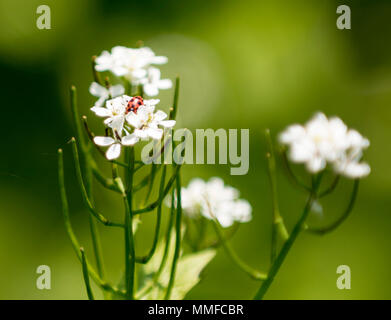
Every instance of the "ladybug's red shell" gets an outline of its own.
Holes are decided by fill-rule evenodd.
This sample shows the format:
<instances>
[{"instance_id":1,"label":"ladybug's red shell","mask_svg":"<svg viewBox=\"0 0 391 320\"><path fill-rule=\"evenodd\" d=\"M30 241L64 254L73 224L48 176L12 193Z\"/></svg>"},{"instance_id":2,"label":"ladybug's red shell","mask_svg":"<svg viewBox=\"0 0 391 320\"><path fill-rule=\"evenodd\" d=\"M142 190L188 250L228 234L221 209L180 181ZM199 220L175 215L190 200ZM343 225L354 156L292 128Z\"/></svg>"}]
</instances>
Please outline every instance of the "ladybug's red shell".
<instances>
[{"instance_id":1,"label":"ladybug's red shell","mask_svg":"<svg viewBox=\"0 0 391 320\"><path fill-rule=\"evenodd\" d=\"M136 97L132 97L129 101L126 109L126 113L132 112L137 113L137 109L142 105L144 104L143 102L143 98L140 96L134 96Z\"/></svg>"}]
</instances>

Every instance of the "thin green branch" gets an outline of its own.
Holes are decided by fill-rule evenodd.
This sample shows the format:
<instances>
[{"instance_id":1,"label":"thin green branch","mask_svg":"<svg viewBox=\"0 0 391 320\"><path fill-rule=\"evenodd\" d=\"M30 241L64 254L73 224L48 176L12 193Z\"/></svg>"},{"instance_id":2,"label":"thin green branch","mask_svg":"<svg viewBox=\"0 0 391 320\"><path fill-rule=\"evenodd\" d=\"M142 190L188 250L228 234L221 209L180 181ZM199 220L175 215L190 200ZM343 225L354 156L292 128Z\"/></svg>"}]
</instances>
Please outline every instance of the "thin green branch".
<instances>
[{"instance_id":1,"label":"thin green branch","mask_svg":"<svg viewBox=\"0 0 391 320\"><path fill-rule=\"evenodd\" d=\"M167 260L171 242L171 236L173 224L175 216L175 188L173 188L171 194L171 201L170 214L165 235L165 245L162 258L158 269L154 275L152 281L141 289L138 293L137 298L141 298L150 291L154 287L159 285L158 281L160 276L166 265Z\"/></svg>"},{"instance_id":2,"label":"thin green branch","mask_svg":"<svg viewBox=\"0 0 391 320\"><path fill-rule=\"evenodd\" d=\"M254 300L261 300L264 296L272 283L287 255L298 236L309 213L312 206L313 202L316 198L316 194L318 190L321 180L321 173L314 181L312 186L312 190L308 198L307 202L299 219L295 225L287 241L283 245L277 257L271 267L266 279L262 284L257 292L254 297Z\"/></svg>"},{"instance_id":3,"label":"thin green branch","mask_svg":"<svg viewBox=\"0 0 391 320\"><path fill-rule=\"evenodd\" d=\"M181 245L181 220L182 216L181 193L181 185L180 174L178 173L176 177L176 193L177 197L176 210L176 223L175 227L176 233L175 245L173 261L171 267L171 269L169 281L164 299L166 300L170 299L170 296L174 285L175 279L176 269L179 258Z\"/></svg>"},{"instance_id":4,"label":"thin green branch","mask_svg":"<svg viewBox=\"0 0 391 320\"><path fill-rule=\"evenodd\" d=\"M268 171L272 194L272 207L273 213L272 236L271 261L273 262L275 258L276 254L277 246L277 237L276 233L278 233L285 242L289 236L284 223L282 217L280 213L278 201L278 196L276 172L276 166L274 150L269 128L265 133L266 139L269 146L269 151L266 156L268 161Z\"/></svg>"},{"instance_id":5,"label":"thin green branch","mask_svg":"<svg viewBox=\"0 0 391 320\"><path fill-rule=\"evenodd\" d=\"M71 104L71 108L74 122L78 139L79 147L83 155L84 166L85 172L86 186L85 191L91 205L93 205L92 178L92 172L90 166L91 158L89 146L86 141L83 132L81 123L81 119L79 113L77 101L77 91L75 86L72 86L70 90ZM89 223L92 241L93 246L99 275L103 277L104 273L102 249L101 248L99 233L96 223L89 215ZM82 177L81 170L80 171L80 177Z\"/></svg>"},{"instance_id":6,"label":"thin green branch","mask_svg":"<svg viewBox=\"0 0 391 320\"><path fill-rule=\"evenodd\" d=\"M77 91L75 86L71 86L70 90L71 108L73 119L75 126L76 130L76 134L78 141L80 147L84 154L85 150L86 152L86 148L85 137L83 136L82 125L81 127L80 117L77 104Z\"/></svg>"},{"instance_id":7,"label":"thin green branch","mask_svg":"<svg viewBox=\"0 0 391 320\"><path fill-rule=\"evenodd\" d=\"M91 60L92 62L92 70L94 81L101 85L103 85L103 83L101 79L100 74L96 71L95 67L96 63L96 58L98 57L94 56L93 56Z\"/></svg>"},{"instance_id":8,"label":"thin green branch","mask_svg":"<svg viewBox=\"0 0 391 320\"><path fill-rule=\"evenodd\" d=\"M148 181L148 187L144 201L144 206L148 201L150 196L153 188L155 176L157 171L157 165L154 163L152 163Z\"/></svg>"},{"instance_id":9,"label":"thin green branch","mask_svg":"<svg viewBox=\"0 0 391 320\"><path fill-rule=\"evenodd\" d=\"M328 195L334 191L338 184L340 180L340 175L336 175L333 181L329 187L325 190L319 193L318 198L321 198L327 195Z\"/></svg>"},{"instance_id":10,"label":"thin green branch","mask_svg":"<svg viewBox=\"0 0 391 320\"><path fill-rule=\"evenodd\" d=\"M213 224L214 228L219 239L226 252L231 259L239 268L253 279L256 280L265 280L267 276L265 273L259 271L254 269L246 264L245 262L241 260L237 254L227 241L224 238L224 236L218 224L218 221L215 219Z\"/></svg>"},{"instance_id":11,"label":"thin green branch","mask_svg":"<svg viewBox=\"0 0 391 320\"><path fill-rule=\"evenodd\" d=\"M169 248L170 248L170 242L172 230L175 214L175 188L173 188L171 194L171 202L170 215L167 227L165 238L165 248L163 254L162 260L158 270L154 276L154 277L155 283L162 272L167 260Z\"/></svg>"},{"instance_id":12,"label":"thin green branch","mask_svg":"<svg viewBox=\"0 0 391 320\"><path fill-rule=\"evenodd\" d=\"M146 256L139 258L135 260L139 263L146 264L152 257L156 250L159 237L161 221L162 206L162 202L164 197L163 195L165 182L166 170L167 168L164 164L161 177L160 188L159 187L160 202L157 208L157 218L156 222L154 238L153 241L152 246L149 252Z\"/></svg>"},{"instance_id":13,"label":"thin green branch","mask_svg":"<svg viewBox=\"0 0 391 320\"><path fill-rule=\"evenodd\" d=\"M341 225L349 216L353 209L355 204L359 188L359 179L355 179L354 182L352 191L350 199L347 207L341 216L335 221L329 225L324 227L316 228L307 227L306 231L319 235L323 235L327 233L331 232Z\"/></svg>"},{"instance_id":14,"label":"thin green branch","mask_svg":"<svg viewBox=\"0 0 391 320\"><path fill-rule=\"evenodd\" d=\"M170 112L169 118L175 120L176 118L178 107L179 92L180 84L180 80L179 76L177 76L175 82L175 89L174 93L173 106Z\"/></svg>"},{"instance_id":15,"label":"thin green branch","mask_svg":"<svg viewBox=\"0 0 391 320\"><path fill-rule=\"evenodd\" d=\"M287 156L287 155L285 148L282 152L282 157L284 165L285 168L288 175L288 177L292 182L295 185L309 192L311 192L311 188L309 187L298 178L294 173L291 167L288 159Z\"/></svg>"},{"instance_id":16,"label":"thin green branch","mask_svg":"<svg viewBox=\"0 0 391 320\"><path fill-rule=\"evenodd\" d=\"M107 226L120 227L124 227L124 225L120 223L112 222L111 222L105 217L101 214L96 211L93 206L88 196L83 180L80 165L78 152L76 143L75 138L72 138L71 141L72 147L75 166L77 179L78 179L79 185L82 195L83 200L87 208L90 212L98 221Z\"/></svg>"},{"instance_id":17,"label":"thin green branch","mask_svg":"<svg viewBox=\"0 0 391 320\"><path fill-rule=\"evenodd\" d=\"M125 157L129 164L129 169L125 178L126 178L127 190L126 197L124 197L125 211L125 252L126 292L129 299L134 299L135 266L136 259L135 250L133 230L133 210L132 205L133 189L134 157L134 147L126 150Z\"/></svg>"},{"instance_id":18,"label":"thin green branch","mask_svg":"<svg viewBox=\"0 0 391 320\"><path fill-rule=\"evenodd\" d=\"M107 178L102 175L97 167L95 162L92 162L91 165L91 169L94 176L97 181L105 188L116 192L120 192L120 191L117 186L114 182L113 179Z\"/></svg>"},{"instance_id":19,"label":"thin green branch","mask_svg":"<svg viewBox=\"0 0 391 320\"><path fill-rule=\"evenodd\" d=\"M67 198L66 194L64 176L63 153L62 149L58 149L58 177L63 217L66 230L67 234L71 241L72 246L80 262L82 262L82 257L80 251L80 245L74 232L71 223L69 213L69 207ZM116 294L123 295L125 294L116 288L113 287L99 277L97 273L89 263L86 258L86 263L89 274L95 283L104 290L109 291Z\"/></svg>"},{"instance_id":20,"label":"thin green branch","mask_svg":"<svg viewBox=\"0 0 391 320\"><path fill-rule=\"evenodd\" d=\"M240 225L240 223L236 221L232 227L231 227L227 233L225 233L224 239L227 241L231 239L236 233L239 229ZM218 240L213 240L213 241L203 245L199 250L206 248L211 248L209 247L217 248L221 246L222 244L222 243L219 238Z\"/></svg>"},{"instance_id":21,"label":"thin green branch","mask_svg":"<svg viewBox=\"0 0 391 320\"><path fill-rule=\"evenodd\" d=\"M136 210L135 209L133 213L134 215L141 214L147 212L149 212L153 210L162 202L164 198L168 193L170 191L171 187L175 181L177 176L179 175L179 170L180 172L181 165L177 165L176 167L175 165L175 170L173 174L170 178L165 188L163 193L163 197L159 197L161 196L159 195L157 200L149 205L141 209Z\"/></svg>"},{"instance_id":22,"label":"thin green branch","mask_svg":"<svg viewBox=\"0 0 391 320\"><path fill-rule=\"evenodd\" d=\"M94 298L92 290L90 284L88 270L85 254L84 249L81 246L80 251L82 259L82 264L83 278L85 283L87 294L89 300L94 300Z\"/></svg>"}]
</instances>

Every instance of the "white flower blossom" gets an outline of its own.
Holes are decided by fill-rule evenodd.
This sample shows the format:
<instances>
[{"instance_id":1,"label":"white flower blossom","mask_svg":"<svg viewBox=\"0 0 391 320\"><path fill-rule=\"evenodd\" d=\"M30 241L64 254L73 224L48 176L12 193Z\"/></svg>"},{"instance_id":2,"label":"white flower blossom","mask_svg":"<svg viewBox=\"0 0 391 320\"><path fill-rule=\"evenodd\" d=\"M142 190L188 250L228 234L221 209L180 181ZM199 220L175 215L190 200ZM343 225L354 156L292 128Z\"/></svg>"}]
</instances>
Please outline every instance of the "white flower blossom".
<instances>
[{"instance_id":1,"label":"white flower blossom","mask_svg":"<svg viewBox=\"0 0 391 320\"><path fill-rule=\"evenodd\" d=\"M124 87L120 84L112 86L110 86L107 90L107 88L95 82L93 82L90 86L89 91L92 95L99 98L96 102L95 101L94 107L98 107L98 108L103 106L106 100L110 98L114 98L118 96L123 95L125 91Z\"/></svg>"},{"instance_id":2,"label":"white flower blossom","mask_svg":"<svg viewBox=\"0 0 391 320\"><path fill-rule=\"evenodd\" d=\"M99 146L107 147L108 146L109 147L106 153L106 157L108 160L112 160L118 158L120 155L121 151L121 147L122 145L126 146L130 146L135 144L138 140L136 136L133 134L129 134L123 137L121 137L118 133L118 135L115 139L111 137L101 136L94 137L94 143Z\"/></svg>"},{"instance_id":3,"label":"white flower blossom","mask_svg":"<svg viewBox=\"0 0 391 320\"><path fill-rule=\"evenodd\" d=\"M149 67L147 73L147 77L143 78L145 79L140 80L140 84L142 84L144 92L149 96L154 96L158 95L159 91L159 90L170 89L172 86L172 81L169 79L161 79L161 73L159 69L154 67Z\"/></svg>"},{"instance_id":4,"label":"white flower blossom","mask_svg":"<svg viewBox=\"0 0 391 320\"><path fill-rule=\"evenodd\" d=\"M106 107L99 107L95 106L90 109L94 112L97 116L107 118L104 120L104 124L121 134L122 132L125 119L126 109L128 102L132 98L126 95L123 95L110 100L106 101Z\"/></svg>"},{"instance_id":5,"label":"white flower blossom","mask_svg":"<svg viewBox=\"0 0 391 320\"><path fill-rule=\"evenodd\" d=\"M317 113L314 117L303 126L297 124L289 126L286 130L281 133L279 138L281 143L289 146L289 157L291 161L298 163L304 163L307 169L312 173L316 173L324 169L327 164L331 164L336 172L351 178L356 178L363 177L369 174L370 168L368 164L359 162L362 156L362 151L370 145L368 139L364 138L356 131L348 128L341 119L334 117L329 119L322 113Z\"/></svg>"},{"instance_id":6,"label":"white flower blossom","mask_svg":"<svg viewBox=\"0 0 391 320\"><path fill-rule=\"evenodd\" d=\"M252 208L248 201L239 198L239 191L233 187L225 186L222 179L215 177L206 182L198 178L192 179L187 188L183 187L181 190L181 202L184 213L191 217L195 217L200 215L208 219L216 219L223 228L230 227L235 222L247 222L251 220L252 216L251 214Z\"/></svg>"},{"instance_id":7,"label":"white flower blossom","mask_svg":"<svg viewBox=\"0 0 391 320\"><path fill-rule=\"evenodd\" d=\"M137 113L131 112L127 114L126 119L127 123L133 127L134 127L134 134L140 139L145 140L149 138L160 140L163 135L163 129L158 126L161 126L166 128L170 128L174 126L176 122L175 120L164 120L168 117L166 113L160 110L154 113L155 106L154 105L160 101L157 99L155 100L146 100L143 105L138 108Z\"/></svg>"},{"instance_id":8,"label":"white flower blossom","mask_svg":"<svg viewBox=\"0 0 391 320\"><path fill-rule=\"evenodd\" d=\"M148 47L136 48L134 49L121 46L112 47L111 53L104 51L95 61L95 69L100 72L105 71L110 71L117 76L123 76L133 83L136 83L147 76L147 68L152 64L162 64L166 63L168 59L163 56L156 56L154 52Z\"/></svg>"}]
</instances>

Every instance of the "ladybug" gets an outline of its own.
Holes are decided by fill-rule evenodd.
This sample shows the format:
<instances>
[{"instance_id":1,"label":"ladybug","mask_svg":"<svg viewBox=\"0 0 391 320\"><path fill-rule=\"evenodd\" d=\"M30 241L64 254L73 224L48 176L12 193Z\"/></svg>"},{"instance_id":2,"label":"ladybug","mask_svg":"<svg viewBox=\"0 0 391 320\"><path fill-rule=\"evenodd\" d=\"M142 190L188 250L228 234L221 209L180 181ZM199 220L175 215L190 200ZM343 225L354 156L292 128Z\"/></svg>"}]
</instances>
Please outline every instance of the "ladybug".
<instances>
[{"instance_id":1,"label":"ladybug","mask_svg":"<svg viewBox=\"0 0 391 320\"><path fill-rule=\"evenodd\" d=\"M127 105L126 112L127 113L132 112L137 113L137 111L140 106L144 104L143 99L141 96L135 96L130 99Z\"/></svg>"}]
</instances>

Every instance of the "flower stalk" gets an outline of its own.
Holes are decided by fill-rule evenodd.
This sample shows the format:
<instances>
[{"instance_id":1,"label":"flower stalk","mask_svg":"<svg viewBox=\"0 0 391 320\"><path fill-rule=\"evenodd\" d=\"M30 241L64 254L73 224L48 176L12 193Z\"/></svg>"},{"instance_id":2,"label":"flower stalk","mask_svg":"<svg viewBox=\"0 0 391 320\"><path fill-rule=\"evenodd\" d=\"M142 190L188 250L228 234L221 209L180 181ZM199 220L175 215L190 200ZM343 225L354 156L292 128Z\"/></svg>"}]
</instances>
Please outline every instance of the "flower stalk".
<instances>
[{"instance_id":1,"label":"flower stalk","mask_svg":"<svg viewBox=\"0 0 391 320\"><path fill-rule=\"evenodd\" d=\"M266 280L262 284L257 292L254 297L254 300L262 300L265 294L269 288L279 270L287 255L298 236L309 213L312 206L313 202L316 198L316 194L320 184L321 180L321 175L318 175L313 182L312 189L308 198L307 202L299 219L295 225L289 237L282 247L278 255L274 261L267 275Z\"/></svg>"},{"instance_id":2,"label":"flower stalk","mask_svg":"<svg viewBox=\"0 0 391 320\"><path fill-rule=\"evenodd\" d=\"M170 276L169 281L164 299L166 300L170 299L170 297L174 284L176 272L177 265L180 253L181 243L181 226L182 228L181 221L182 215L181 192L181 187L180 174L178 173L176 177L176 193L177 197L176 210L175 236L175 244L174 255L171 267Z\"/></svg>"},{"instance_id":3,"label":"flower stalk","mask_svg":"<svg viewBox=\"0 0 391 320\"><path fill-rule=\"evenodd\" d=\"M88 270L86 259L85 255L84 248L81 247L80 249L82 260L82 266L83 276L86 288L88 298L90 299L88 300L95 300L94 297L90 284Z\"/></svg>"},{"instance_id":4,"label":"flower stalk","mask_svg":"<svg viewBox=\"0 0 391 320\"><path fill-rule=\"evenodd\" d=\"M276 253L277 239L277 234L281 237L283 241L287 240L289 236L282 217L280 213L278 201L277 188L276 168L275 155L272 141L269 128L265 132L266 139L269 147L269 150L266 155L268 162L268 170L271 189L272 195L272 207L273 215L272 232L271 261L273 262L275 258Z\"/></svg>"},{"instance_id":5,"label":"flower stalk","mask_svg":"<svg viewBox=\"0 0 391 320\"><path fill-rule=\"evenodd\" d=\"M136 259L135 250L133 230L133 189L134 149L132 148L125 154L128 161L129 167L126 177L126 197L124 197L125 211L125 264L126 286L126 292L129 299L134 299L135 266Z\"/></svg>"},{"instance_id":6,"label":"flower stalk","mask_svg":"<svg viewBox=\"0 0 391 320\"><path fill-rule=\"evenodd\" d=\"M267 276L266 274L254 269L246 264L245 262L241 260L237 254L233 249L227 240L225 239L223 234L218 224L218 221L215 220L213 224L216 233L220 241L226 252L231 259L238 267L252 278L252 279L257 280L264 280L268 277Z\"/></svg>"}]
</instances>

